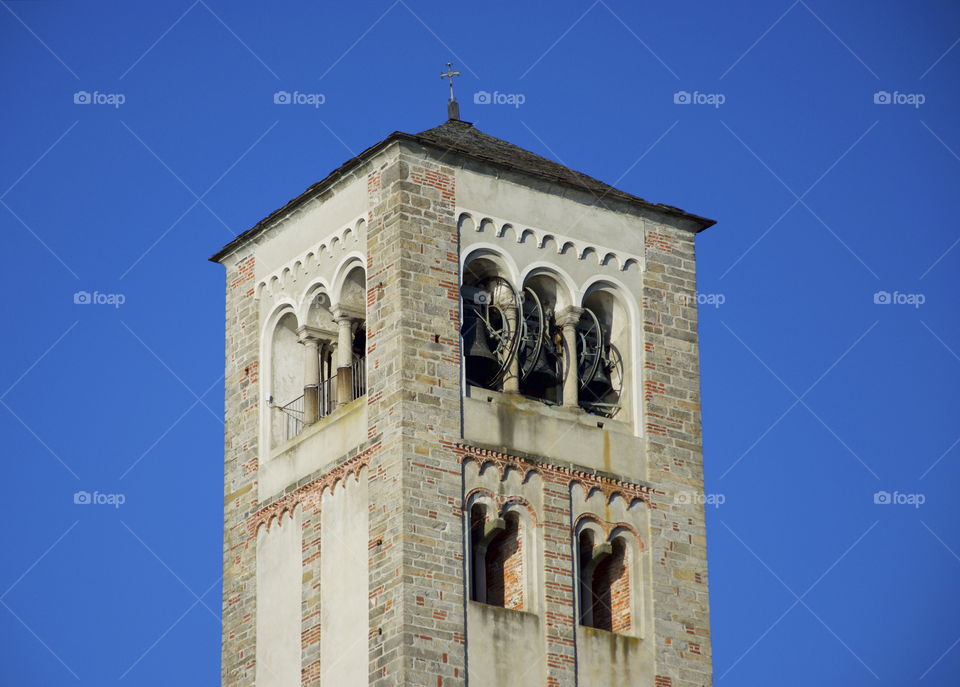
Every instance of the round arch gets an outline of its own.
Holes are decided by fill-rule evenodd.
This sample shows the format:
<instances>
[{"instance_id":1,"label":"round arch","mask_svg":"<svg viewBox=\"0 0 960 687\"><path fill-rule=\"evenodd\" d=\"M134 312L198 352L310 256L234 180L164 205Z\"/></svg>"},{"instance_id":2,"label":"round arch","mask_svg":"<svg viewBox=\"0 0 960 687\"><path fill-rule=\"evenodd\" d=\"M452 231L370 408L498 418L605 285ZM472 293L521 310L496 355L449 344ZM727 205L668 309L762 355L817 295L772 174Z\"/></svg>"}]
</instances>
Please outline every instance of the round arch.
<instances>
[{"instance_id":1,"label":"round arch","mask_svg":"<svg viewBox=\"0 0 960 687\"><path fill-rule=\"evenodd\" d=\"M481 242L473 244L461 257L460 266L461 280L471 262L478 259L487 259L501 270L500 276L504 277L514 286L520 283L518 267L513 259L499 247L494 244Z\"/></svg>"},{"instance_id":2,"label":"round arch","mask_svg":"<svg viewBox=\"0 0 960 687\"><path fill-rule=\"evenodd\" d=\"M554 279L562 289L558 290L558 296L562 293L564 297L563 301L558 297L557 302L558 308L572 305L578 302L579 291L573 278L563 269L552 263L542 261L538 261L525 266L518 284L526 285L527 281L535 277L544 276Z\"/></svg>"},{"instance_id":3,"label":"round arch","mask_svg":"<svg viewBox=\"0 0 960 687\"><path fill-rule=\"evenodd\" d=\"M330 294L333 307L340 305L343 289L347 279L354 269L358 268L362 270L364 275L364 281L366 278L366 265L364 257L362 253L358 251L352 251L344 256L338 264L334 273L334 277Z\"/></svg>"}]
</instances>

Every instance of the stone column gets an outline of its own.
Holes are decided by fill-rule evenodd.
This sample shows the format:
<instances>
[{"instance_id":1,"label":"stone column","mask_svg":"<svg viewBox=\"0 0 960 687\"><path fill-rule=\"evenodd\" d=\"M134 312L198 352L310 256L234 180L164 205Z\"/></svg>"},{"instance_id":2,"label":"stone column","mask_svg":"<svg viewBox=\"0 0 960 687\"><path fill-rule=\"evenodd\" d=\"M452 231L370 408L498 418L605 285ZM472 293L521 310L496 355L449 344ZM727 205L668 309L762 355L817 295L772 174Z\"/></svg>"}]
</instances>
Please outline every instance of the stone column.
<instances>
[{"instance_id":1,"label":"stone column","mask_svg":"<svg viewBox=\"0 0 960 687\"><path fill-rule=\"evenodd\" d=\"M330 413L331 407L330 399L331 399L330 379L332 375L330 360L332 345L328 340L321 343L320 354L320 380L319 403L320 407L319 411L322 417Z\"/></svg>"},{"instance_id":2,"label":"stone column","mask_svg":"<svg viewBox=\"0 0 960 687\"><path fill-rule=\"evenodd\" d=\"M520 370L519 359L519 350L517 350L510 363L503 381L503 391L509 393L519 393ZM519 309L514 302L503 306L507 317L507 325L512 335L516 337L519 330Z\"/></svg>"},{"instance_id":3,"label":"stone column","mask_svg":"<svg viewBox=\"0 0 960 687\"><path fill-rule=\"evenodd\" d=\"M319 390L320 386L319 341L311 337L304 340L304 425L309 425L319 420Z\"/></svg>"},{"instance_id":4,"label":"stone column","mask_svg":"<svg viewBox=\"0 0 960 687\"><path fill-rule=\"evenodd\" d=\"M342 310L336 310L333 315L338 328L337 347L336 351L337 375L336 389L337 407L345 405L353 400L352 357L352 343L354 318Z\"/></svg>"},{"instance_id":5,"label":"stone column","mask_svg":"<svg viewBox=\"0 0 960 687\"><path fill-rule=\"evenodd\" d=\"M582 308L571 306L564 309L557 314L557 324L561 329L563 341L563 358L564 368L562 405L575 408L578 404L579 381L577 371L577 337L576 328L583 310Z\"/></svg>"},{"instance_id":6,"label":"stone column","mask_svg":"<svg viewBox=\"0 0 960 687\"><path fill-rule=\"evenodd\" d=\"M322 377L322 371L320 357L320 349L325 338L324 332L313 327L302 325L297 331L299 341L304 347L303 390L304 388L303 419L304 427L313 424L321 417L319 396Z\"/></svg>"}]
</instances>

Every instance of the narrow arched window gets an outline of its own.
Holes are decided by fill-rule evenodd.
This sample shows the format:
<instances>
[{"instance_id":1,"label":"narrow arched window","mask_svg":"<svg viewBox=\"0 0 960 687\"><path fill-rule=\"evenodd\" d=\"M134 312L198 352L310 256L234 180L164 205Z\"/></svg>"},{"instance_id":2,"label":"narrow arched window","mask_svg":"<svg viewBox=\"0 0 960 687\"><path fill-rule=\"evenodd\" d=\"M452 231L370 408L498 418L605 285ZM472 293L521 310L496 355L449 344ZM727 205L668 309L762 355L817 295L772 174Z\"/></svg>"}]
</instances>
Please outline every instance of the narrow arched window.
<instances>
[{"instance_id":1,"label":"narrow arched window","mask_svg":"<svg viewBox=\"0 0 960 687\"><path fill-rule=\"evenodd\" d=\"M617 633L624 633L630 631L631 619L631 601L626 546L623 539L618 537L611 544L611 553L598 563L593 573L593 613L594 627Z\"/></svg>"},{"instance_id":2,"label":"narrow arched window","mask_svg":"<svg viewBox=\"0 0 960 687\"><path fill-rule=\"evenodd\" d=\"M485 255L469 260L463 271L461 292L462 300L462 324L461 328L464 374L466 382L470 385L493 390L503 390L505 378L515 378L516 374L519 297L515 289L507 279L502 276L505 272L502 262L496 255Z\"/></svg>"},{"instance_id":3,"label":"narrow arched window","mask_svg":"<svg viewBox=\"0 0 960 687\"><path fill-rule=\"evenodd\" d=\"M589 529L584 529L578 537L578 580L580 599L580 624L615 633L626 633L630 631L632 622L632 604L629 568L629 553L625 540L618 536L612 542L596 543L596 534Z\"/></svg>"},{"instance_id":4,"label":"narrow arched window","mask_svg":"<svg viewBox=\"0 0 960 687\"><path fill-rule=\"evenodd\" d=\"M514 512L508 512L501 518L488 518L486 505L477 503L472 506L470 513L470 556L471 570L470 599L483 603L518 610L524 608L523 538L519 515Z\"/></svg>"},{"instance_id":5,"label":"narrow arched window","mask_svg":"<svg viewBox=\"0 0 960 687\"><path fill-rule=\"evenodd\" d=\"M522 395L540 400L552 405L559 405L562 401L563 370L562 335L556 324L554 314L563 299L558 282L551 277L544 275L536 275L527 280L521 294L521 306L519 312L519 338L517 352L518 389Z\"/></svg>"},{"instance_id":6,"label":"narrow arched window","mask_svg":"<svg viewBox=\"0 0 960 687\"><path fill-rule=\"evenodd\" d=\"M614 291L604 287L597 287L583 299L583 313L577 326L578 352L579 406L591 413L609 417L630 418L630 390L628 380L630 341L630 320L626 307Z\"/></svg>"}]
</instances>

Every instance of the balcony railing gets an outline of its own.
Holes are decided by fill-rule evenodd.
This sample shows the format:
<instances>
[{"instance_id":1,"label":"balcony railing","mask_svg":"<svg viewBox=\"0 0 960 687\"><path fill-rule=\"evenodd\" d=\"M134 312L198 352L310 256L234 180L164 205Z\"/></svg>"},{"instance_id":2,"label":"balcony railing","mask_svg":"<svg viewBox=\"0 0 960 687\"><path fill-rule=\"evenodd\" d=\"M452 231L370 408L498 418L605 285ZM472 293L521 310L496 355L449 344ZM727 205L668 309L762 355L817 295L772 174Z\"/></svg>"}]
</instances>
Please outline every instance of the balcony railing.
<instances>
[{"instance_id":1,"label":"balcony railing","mask_svg":"<svg viewBox=\"0 0 960 687\"><path fill-rule=\"evenodd\" d=\"M304 395L301 396L278 408L284 414L285 422L285 439L289 439L297 435L302 431L304 423Z\"/></svg>"},{"instance_id":2,"label":"balcony railing","mask_svg":"<svg viewBox=\"0 0 960 687\"><path fill-rule=\"evenodd\" d=\"M355 358L351 366L352 370L352 396L351 401L361 397L366 394L366 373L365 358Z\"/></svg>"},{"instance_id":3,"label":"balcony railing","mask_svg":"<svg viewBox=\"0 0 960 687\"><path fill-rule=\"evenodd\" d=\"M321 419L331 414L339 405L343 405L363 396L366 392L366 371L364 358L354 359L351 368L352 385L349 393L350 397L339 403L337 397L337 374L323 381L314 389L309 390L304 394L282 406L275 407L285 415L285 440L289 440L300 434L305 428L305 402L307 394L316 394L317 420Z\"/></svg>"}]
</instances>

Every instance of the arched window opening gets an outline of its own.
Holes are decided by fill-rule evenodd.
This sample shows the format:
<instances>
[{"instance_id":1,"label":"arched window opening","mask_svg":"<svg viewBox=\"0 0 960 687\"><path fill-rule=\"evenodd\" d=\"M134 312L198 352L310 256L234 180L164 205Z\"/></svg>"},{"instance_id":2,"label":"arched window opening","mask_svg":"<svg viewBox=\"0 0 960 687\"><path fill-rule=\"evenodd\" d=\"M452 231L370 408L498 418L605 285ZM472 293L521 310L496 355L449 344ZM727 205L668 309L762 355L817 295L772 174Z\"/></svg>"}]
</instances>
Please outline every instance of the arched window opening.
<instances>
[{"instance_id":1,"label":"arched window opening","mask_svg":"<svg viewBox=\"0 0 960 687\"><path fill-rule=\"evenodd\" d=\"M555 313L558 304L557 283L548 277L540 275L528 280L521 294L521 316L519 320L518 366L519 379L518 390L522 395L540 400L556 406L562 402L563 366L562 353L563 349L562 336L556 324Z\"/></svg>"},{"instance_id":2,"label":"arched window opening","mask_svg":"<svg viewBox=\"0 0 960 687\"><path fill-rule=\"evenodd\" d=\"M626 376L625 354L629 349L629 332L625 310L609 291L597 290L590 293L584 300L584 306L577 326L579 398L580 407L594 414L613 418L623 409L625 400L624 387Z\"/></svg>"},{"instance_id":3,"label":"arched window opening","mask_svg":"<svg viewBox=\"0 0 960 687\"><path fill-rule=\"evenodd\" d=\"M273 331L270 349L271 389L268 396L271 409L270 442L272 448L299 435L305 428L364 395L366 391L365 355L366 351L366 283L363 267L355 263L346 272L335 304L324 284L315 284L306 291L303 304L296 316L292 311L281 317Z\"/></svg>"},{"instance_id":4,"label":"arched window opening","mask_svg":"<svg viewBox=\"0 0 960 687\"><path fill-rule=\"evenodd\" d=\"M501 268L489 257L480 257L471 261L464 269L462 292L462 324L461 331L466 381L472 385L494 390L501 390L507 375L515 377L518 338L516 334L518 328L519 296L507 280L500 275Z\"/></svg>"},{"instance_id":5,"label":"arched window opening","mask_svg":"<svg viewBox=\"0 0 960 687\"><path fill-rule=\"evenodd\" d=\"M489 519L485 505L474 503L470 513L471 532L470 541L470 557L472 570L470 590L470 598L475 601L520 611L524 606L523 538L519 515L510 511L501 518Z\"/></svg>"},{"instance_id":6,"label":"arched window opening","mask_svg":"<svg viewBox=\"0 0 960 687\"><path fill-rule=\"evenodd\" d=\"M271 443L275 446L294 436L302 430L304 419L302 372L302 349L298 340L296 315L290 312L281 317L271 333L271 387L268 395L270 403L280 411L272 413L271 424Z\"/></svg>"},{"instance_id":7,"label":"arched window opening","mask_svg":"<svg viewBox=\"0 0 960 687\"><path fill-rule=\"evenodd\" d=\"M335 407L335 385L330 381L335 371L335 349L337 334L329 296L322 287L310 296L310 303L306 316L306 322L298 331L304 350L303 392L304 396L304 426L308 426L331 413Z\"/></svg>"},{"instance_id":8,"label":"arched window opening","mask_svg":"<svg viewBox=\"0 0 960 687\"><path fill-rule=\"evenodd\" d=\"M366 349L366 277L362 266L356 265L350 269L340 289L338 301L333 312L334 319L337 325L337 339L336 406L342 406L366 394L366 371L365 367Z\"/></svg>"},{"instance_id":9,"label":"arched window opening","mask_svg":"<svg viewBox=\"0 0 960 687\"><path fill-rule=\"evenodd\" d=\"M586 528L578 537L578 578L580 597L580 624L615 633L627 633L631 630L632 609L629 567L629 556L626 543L622 537L616 537L612 542L596 543L594 532Z\"/></svg>"}]
</instances>

